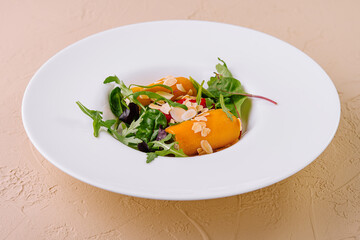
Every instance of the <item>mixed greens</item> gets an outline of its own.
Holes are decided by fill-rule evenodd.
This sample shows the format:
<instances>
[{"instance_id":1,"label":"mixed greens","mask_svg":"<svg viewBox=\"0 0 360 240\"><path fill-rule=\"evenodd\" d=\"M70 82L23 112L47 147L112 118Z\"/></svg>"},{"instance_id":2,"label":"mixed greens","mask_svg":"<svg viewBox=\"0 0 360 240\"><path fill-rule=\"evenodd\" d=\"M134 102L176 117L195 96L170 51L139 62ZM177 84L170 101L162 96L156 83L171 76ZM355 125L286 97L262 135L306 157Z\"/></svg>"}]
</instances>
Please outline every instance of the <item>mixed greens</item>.
<instances>
[{"instance_id":1,"label":"mixed greens","mask_svg":"<svg viewBox=\"0 0 360 240\"><path fill-rule=\"evenodd\" d=\"M156 84L149 86L144 86L132 84L128 87L116 76L110 76L105 79L104 84L113 83L115 86L109 94L109 103L110 109L114 116L114 119L108 120L103 120L103 112L89 109L79 102L76 102L80 109L93 120L94 137L98 137L101 130L106 130L113 137L124 144L130 147L147 153L147 163L151 162L158 156L164 156L187 157L183 150L179 148L178 144L175 140L174 135L168 133L164 130L170 125L179 123L169 123L169 119L164 113L159 110L142 105L137 97L145 95L155 103L161 101L168 103L172 107L177 107L187 110L187 106L180 101L170 100L154 92L148 91L155 87L160 87L173 92L172 88L163 84ZM190 80L197 92L196 99L197 104L205 103L207 109L222 109L232 121L233 115L243 121L246 120L250 107L248 97L257 97L265 99L276 104L276 102L266 98L246 93L239 80L234 78L224 61L219 58L220 63L216 65L216 70L215 74L207 83L208 88L203 87L204 81L200 84L190 76ZM133 92L131 86L143 87L144 91Z\"/></svg>"}]
</instances>

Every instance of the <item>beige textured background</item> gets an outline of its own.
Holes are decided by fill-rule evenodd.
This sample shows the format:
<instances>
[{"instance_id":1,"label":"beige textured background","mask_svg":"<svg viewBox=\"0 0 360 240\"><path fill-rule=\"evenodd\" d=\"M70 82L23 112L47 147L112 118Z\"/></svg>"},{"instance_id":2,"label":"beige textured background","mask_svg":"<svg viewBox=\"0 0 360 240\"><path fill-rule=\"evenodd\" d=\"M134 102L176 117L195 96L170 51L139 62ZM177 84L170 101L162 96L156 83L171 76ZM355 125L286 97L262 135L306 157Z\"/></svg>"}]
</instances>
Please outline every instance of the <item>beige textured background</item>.
<instances>
[{"instance_id":1,"label":"beige textured background","mask_svg":"<svg viewBox=\"0 0 360 240\"><path fill-rule=\"evenodd\" d=\"M283 0L261 1L180 0L172 1L163 0L149 1L94 1L76 0L54 1L0 0L0 143L0 239L247 239L273 239L360 240L360 234L360 67L360 0L319 0L293 1ZM21 102L23 93L33 74L47 59L66 46L91 34L114 27L133 23L162 19L193 19L217 21L249 27L275 36L292 44L309 55L322 66L335 83L341 99L342 115L339 129L333 141L323 154L308 167L286 180L266 188L242 195L220 199L188 202L157 201L119 195L95 188L72 178L55 168L36 151L25 134L21 119Z\"/></svg>"}]
</instances>

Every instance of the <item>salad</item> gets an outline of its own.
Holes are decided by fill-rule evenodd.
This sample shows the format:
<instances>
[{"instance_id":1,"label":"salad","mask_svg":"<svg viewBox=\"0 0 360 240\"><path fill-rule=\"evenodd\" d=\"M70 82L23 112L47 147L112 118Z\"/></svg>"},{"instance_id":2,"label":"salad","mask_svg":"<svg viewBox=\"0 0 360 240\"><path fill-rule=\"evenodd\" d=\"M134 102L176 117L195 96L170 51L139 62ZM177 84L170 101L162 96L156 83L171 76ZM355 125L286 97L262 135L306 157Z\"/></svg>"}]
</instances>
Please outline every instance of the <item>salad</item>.
<instances>
[{"instance_id":1,"label":"salad","mask_svg":"<svg viewBox=\"0 0 360 240\"><path fill-rule=\"evenodd\" d=\"M168 76L146 86L134 84L127 86L116 76L108 76L103 83L115 85L109 95L109 105L112 116L106 120L102 111L90 110L80 102L76 102L80 109L93 120L94 137L98 137L101 130L105 130L113 137L125 145L143 152L147 153L147 164L159 156L185 157L212 153L232 145L240 139L243 129L243 121L250 109L245 107L248 98L254 97L263 99L276 104L276 102L264 97L246 93L239 80L233 77L225 62L219 58L220 63L216 64L216 72L207 82L208 87L204 88L204 80L200 83L191 78Z\"/></svg>"}]
</instances>

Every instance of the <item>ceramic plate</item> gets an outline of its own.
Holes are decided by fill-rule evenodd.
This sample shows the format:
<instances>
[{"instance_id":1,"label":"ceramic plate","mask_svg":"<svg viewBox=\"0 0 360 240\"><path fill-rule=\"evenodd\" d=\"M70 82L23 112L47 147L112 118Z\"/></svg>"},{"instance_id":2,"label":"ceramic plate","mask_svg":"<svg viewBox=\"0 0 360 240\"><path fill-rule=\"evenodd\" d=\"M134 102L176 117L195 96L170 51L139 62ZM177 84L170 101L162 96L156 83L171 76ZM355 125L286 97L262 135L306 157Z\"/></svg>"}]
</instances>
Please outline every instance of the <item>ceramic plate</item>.
<instances>
[{"instance_id":1,"label":"ceramic plate","mask_svg":"<svg viewBox=\"0 0 360 240\"><path fill-rule=\"evenodd\" d=\"M147 198L173 200L191 200L215 198L239 194L267 186L290 176L311 163L329 144L337 129L340 115L340 106L337 92L331 80L319 65L298 49L272 36L242 27L212 22L192 21L160 21L124 26L99 33L84 39L62 50L43 65L30 81L23 99L22 112L25 129L32 142L41 154L59 169L80 180L103 189L123 194ZM146 155L120 143L103 131L98 138L93 137L92 121L80 111L75 102L79 100L90 109L101 109L107 101L108 87L102 83L107 76L115 74L126 83L147 84L167 75L193 77L199 81L210 79L218 62L217 57L224 59L234 76L241 81L247 92L265 96L277 101L278 106L259 99L252 99L252 108L247 132L238 143L222 151L209 155L185 158L160 157L150 164L145 163Z\"/></svg>"}]
</instances>

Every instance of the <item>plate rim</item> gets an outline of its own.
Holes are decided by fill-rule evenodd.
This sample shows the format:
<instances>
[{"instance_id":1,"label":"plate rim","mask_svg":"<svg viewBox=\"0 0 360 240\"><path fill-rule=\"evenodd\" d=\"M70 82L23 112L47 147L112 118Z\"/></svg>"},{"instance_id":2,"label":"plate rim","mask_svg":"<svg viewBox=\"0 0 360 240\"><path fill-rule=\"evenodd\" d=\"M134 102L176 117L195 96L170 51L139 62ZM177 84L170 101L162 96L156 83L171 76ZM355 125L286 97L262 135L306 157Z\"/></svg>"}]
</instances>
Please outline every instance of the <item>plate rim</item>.
<instances>
[{"instance_id":1,"label":"plate rim","mask_svg":"<svg viewBox=\"0 0 360 240\"><path fill-rule=\"evenodd\" d=\"M341 102L334 83L323 68L314 60L308 55L296 47L278 38L266 33L256 30L238 25L212 21L192 20L162 20L158 21L151 21L135 23L112 28L92 34L73 43L58 51L43 63L31 78L27 85L23 95L21 106L21 117L25 131L31 143L44 158L61 171L83 182L102 189L112 192L125 195L144 198L148 199L184 201L197 200L213 199L233 196L257 190L274 184L288 178L303 169L317 159L322 154L332 141L338 129L341 117ZM116 31L125 28L141 25L163 23L172 23L175 22L192 22L196 23L217 24L227 26L231 26L262 34L281 42L284 44L289 46L302 54L318 67L326 76L332 86L332 89L335 90L335 94L337 102L337 113L336 126L331 134L331 138L328 139L326 145L317 152L315 157L302 162L301 166L291 171L288 171L284 174L265 180L267 181L262 180L253 186L245 187L241 187L241 190L237 188L233 188L229 191L224 191L213 194L203 194L198 195L194 194L187 195L183 197L163 194L142 194L136 191L115 191L110 187L100 183L97 183L89 178L78 175L68 168L63 166L46 154L34 139L29 129L29 124L26 120L25 111L26 100L30 87L39 74L44 68L65 51L87 40L109 32Z\"/></svg>"}]
</instances>

